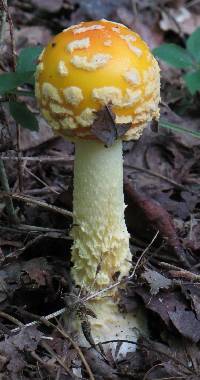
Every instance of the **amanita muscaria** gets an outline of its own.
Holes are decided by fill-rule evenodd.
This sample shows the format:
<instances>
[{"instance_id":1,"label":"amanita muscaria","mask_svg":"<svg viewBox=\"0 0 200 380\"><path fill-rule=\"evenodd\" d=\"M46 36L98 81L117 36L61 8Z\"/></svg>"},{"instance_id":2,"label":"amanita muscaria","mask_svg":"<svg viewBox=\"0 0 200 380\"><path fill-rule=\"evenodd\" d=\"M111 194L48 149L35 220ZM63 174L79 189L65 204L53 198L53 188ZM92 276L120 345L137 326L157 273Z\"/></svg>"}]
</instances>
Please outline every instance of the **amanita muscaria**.
<instances>
[{"instance_id":1,"label":"amanita muscaria","mask_svg":"<svg viewBox=\"0 0 200 380\"><path fill-rule=\"evenodd\" d=\"M35 91L37 99L43 115L57 134L75 142L75 159L73 204L74 226L71 233L74 240L72 248L72 260L73 264L72 275L76 285L81 287L87 292L97 291L109 286L115 281L118 273L118 279L128 275L131 267L131 255L129 247L129 235L126 228L124 217L123 172L122 140L137 140L148 122L159 117L160 82L158 65L145 42L134 32L123 25L104 20L89 22L84 22L66 29L55 37L42 52L37 66ZM139 326L139 319L131 314L123 314L119 312L117 304L118 291L116 288L90 301L88 306L96 312L97 319L90 318L92 335L96 343L111 339L135 339L135 334L132 329ZM120 128L121 139L116 132L116 139L108 148L98 137L94 127L100 110L112 111L116 131ZM107 129L103 121L102 128ZM101 128L98 120L98 130ZM86 343L82 337L82 344ZM125 351L129 348L127 344Z\"/></svg>"}]
</instances>

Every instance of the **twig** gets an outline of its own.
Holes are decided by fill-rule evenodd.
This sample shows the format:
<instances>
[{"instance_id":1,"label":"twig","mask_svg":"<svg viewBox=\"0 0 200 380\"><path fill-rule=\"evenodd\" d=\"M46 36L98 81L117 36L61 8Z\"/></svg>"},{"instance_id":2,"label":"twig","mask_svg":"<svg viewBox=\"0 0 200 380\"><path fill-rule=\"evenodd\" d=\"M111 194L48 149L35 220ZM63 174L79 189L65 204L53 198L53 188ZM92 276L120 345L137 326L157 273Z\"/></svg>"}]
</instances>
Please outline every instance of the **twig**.
<instances>
[{"instance_id":1,"label":"twig","mask_svg":"<svg viewBox=\"0 0 200 380\"><path fill-rule=\"evenodd\" d=\"M65 308L63 308L59 310L46 316L42 316L40 319L43 321L44 319L48 321L48 320L53 319L58 316L62 315L65 311ZM30 327L38 325L40 322L40 320L35 320L23 326L24 327ZM21 329L21 327L18 327L13 329L12 328L11 333L16 333L20 331Z\"/></svg>"},{"instance_id":2,"label":"twig","mask_svg":"<svg viewBox=\"0 0 200 380\"><path fill-rule=\"evenodd\" d=\"M136 171L141 171L152 176L154 176L172 184L173 185L177 188L182 189L180 190L191 192L195 194L199 194L199 193L193 190L192 190L185 186L181 184L180 184L172 179L161 174L153 171L152 170L141 167L134 165L130 165L126 164L125 167L129 169L138 170Z\"/></svg>"},{"instance_id":3,"label":"twig","mask_svg":"<svg viewBox=\"0 0 200 380\"><path fill-rule=\"evenodd\" d=\"M12 58L12 67L14 73L16 70L16 50L14 34L14 28L12 19L9 8L7 4L7 0L1 0L2 7L7 16L9 27L11 44ZM18 168L19 188L21 193L23 186L23 182L22 167L20 157L20 152L21 148L20 147L20 126L17 122L16 125L17 144ZM16 95L13 95L13 99L17 100L16 99Z\"/></svg>"},{"instance_id":4,"label":"twig","mask_svg":"<svg viewBox=\"0 0 200 380\"><path fill-rule=\"evenodd\" d=\"M39 207L41 207L53 212L58 213L66 217L73 217L73 213L64 209L47 203L39 200L34 199L36 198L26 196L16 193L8 192L4 191L0 191L0 198L3 197L10 197L19 201L22 202L26 203L30 205L35 205Z\"/></svg>"},{"instance_id":5,"label":"twig","mask_svg":"<svg viewBox=\"0 0 200 380\"><path fill-rule=\"evenodd\" d=\"M159 11L159 13L163 12L170 20L171 18L171 20L174 24L176 29L177 29L176 31L179 35L184 43L185 43L184 33L183 32L181 28L181 26L174 16L173 15L168 9L168 8L161 4L163 3L160 3L160 5L161 6L153 5L154 9Z\"/></svg>"},{"instance_id":6,"label":"twig","mask_svg":"<svg viewBox=\"0 0 200 380\"><path fill-rule=\"evenodd\" d=\"M0 181L2 189L6 192L10 192L10 189L6 172L3 161L0 158ZM16 224L18 223L18 219L14 208L12 199L7 197L5 201L6 203L6 208L8 215L9 218L12 223Z\"/></svg>"},{"instance_id":7,"label":"twig","mask_svg":"<svg viewBox=\"0 0 200 380\"><path fill-rule=\"evenodd\" d=\"M21 225L14 226L16 225L2 226L0 224L0 230L11 231L16 231L23 232L28 233L26 232L34 233L39 232L52 233L65 234L65 237L70 240L73 239L67 236L66 237L66 230L64 229L59 229L44 227L29 225L19 224Z\"/></svg>"},{"instance_id":8,"label":"twig","mask_svg":"<svg viewBox=\"0 0 200 380\"><path fill-rule=\"evenodd\" d=\"M89 377L91 380L95 380L95 379L89 366L80 348L66 332L62 329L56 326L51 322L49 320L54 318L64 313L65 313L66 308L62 308L56 312L46 316L42 317L38 317L34 315L38 319L25 325L24 326L24 327L28 327L36 325L39 323L43 323L47 326L49 326L53 327L64 337L69 340L72 345L79 355L88 373ZM134 276L138 267L146 253L150 248L156 239L159 233L159 231L157 231L155 235L138 260L133 271L131 275L121 280L110 286L90 295L83 298L82 299L81 301L84 302L88 301L122 284L128 280L131 280ZM16 328L10 331L13 333L17 332L22 329L20 328ZM29 315L31 314L30 312Z\"/></svg>"},{"instance_id":9,"label":"twig","mask_svg":"<svg viewBox=\"0 0 200 380\"><path fill-rule=\"evenodd\" d=\"M145 255L151 247L155 241L159 233L159 232L158 230L149 244L142 253L137 262L132 273L128 278L128 280L131 280L134 276L138 267L142 260Z\"/></svg>"},{"instance_id":10,"label":"twig","mask_svg":"<svg viewBox=\"0 0 200 380\"><path fill-rule=\"evenodd\" d=\"M17 257L29 248L33 246L31 245L38 243L42 238L46 237L50 237L50 233L42 234L41 233L33 239L29 241L28 242L25 246L16 250L16 249L12 252L11 252L4 257L4 263L8 262L12 259L16 259L16 257ZM66 240L73 240L70 237L66 236L62 236L63 239ZM32 231L29 231L29 235L31 232ZM27 230L26 233L27 235Z\"/></svg>"},{"instance_id":11,"label":"twig","mask_svg":"<svg viewBox=\"0 0 200 380\"><path fill-rule=\"evenodd\" d=\"M142 253L138 260L132 273L130 276L122 278L121 280L111 285L106 288L101 289L101 290L91 294L90 295L85 297L80 301L85 302L86 302L104 293L109 291L118 286L132 279L134 276L139 265L147 251L148 251L156 239L159 233L159 231L158 230L149 244L146 248Z\"/></svg>"},{"instance_id":12,"label":"twig","mask_svg":"<svg viewBox=\"0 0 200 380\"><path fill-rule=\"evenodd\" d=\"M0 46L3 43L4 39L5 30L6 24L6 12L4 8L2 6L2 9L0 9ZM4 1L7 7L7 0L4 0Z\"/></svg>"},{"instance_id":13,"label":"twig","mask_svg":"<svg viewBox=\"0 0 200 380\"><path fill-rule=\"evenodd\" d=\"M184 269L173 264L169 264L171 263L161 261L160 263L159 261L159 266L162 268L164 268L172 270L180 270Z\"/></svg>"},{"instance_id":14,"label":"twig","mask_svg":"<svg viewBox=\"0 0 200 380\"><path fill-rule=\"evenodd\" d=\"M48 369L50 367L52 367L52 364L47 363L41 359L41 358L35 351L31 351L31 355L33 358L34 359L39 363L45 368Z\"/></svg>"},{"instance_id":15,"label":"twig","mask_svg":"<svg viewBox=\"0 0 200 380\"><path fill-rule=\"evenodd\" d=\"M12 322L16 325L19 326L19 331L20 329L20 328L24 326L24 324L14 317L2 311L0 311L0 317L4 318Z\"/></svg>"},{"instance_id":16,"label":"twig","mask_svg":"<svg viewBox=\"0 0 200 380\"><path fill-rule=\"evenodd\" d=\"M71 344L77 352L85 367L88 373L89 377L90 380L95 380L89 365L86 360L80 348L68 334L61 328L55 325L51 322L48 320L56 317L55 313L54 312L54 316L50 318L44 317L40 317L32 313L31 313L24 311L23 310L24 313L34 317L35 318L37 318L37 321L34 322L41 323L42 323L48 327L51 327L57 330L65 339L69 340ZM56 356L59 360L58 360L61 365L63 366L63 362ZM30 324L26 325L23 326L25 327L30 326ZM44 344L44 348L46 345L46 341ZM64 310L63 313L65 310L65 308L62 310ZM11 331L14 332L14 330Z\"/></svg>"},{"instance_id":17,"label":"twig","mask_svg":"<svg viewBox=\"0 0 200 380\"><path fill-rule=\"evenodd\" d=\"M40 162L40 163L45 162L51 162L49 163L56 162L66 162L66 161L70 163L74 161L75 160L71 157L67 156L41 156L37 157L33 156L34 157L28 156L22 156L21 158L22 162L23 160L27 161ZM7 156L1 155L0 158L4 161L17 161L18 159L18 157L14 156Z\"/></svg>"},{"instance_id":18,"label":"twig","mask_svg":"<svg viewBox=\"0 0 200 380\"><path fill-rule=\"evenodd\" d=\"M31 175L29 176L31 176L37 180L38 182L42 184L52 192L58 195L59 195L59 192L56 191L51 188L46 182L41 179L31 171L27 168L25 168L25 171Z\"/></svg>"},{"instance_id":19,"label":"twig","mask_svg":"<svg viewBox=\"0 0 200 380\"><path fill-rule=\"evenodd\" d=\"M151 351L152 351L167 357L169 359L182 366L186 369L193 373L194 373L192 369L185 365L185 364L175 357L164 351L156 349L151 344ZM149 347L144 343L142 343L138 341L129 340L125 339L111 339L113 340L109 340L101 342L102 345L106 345L106 344L122 342L139 346L139 347L143 347L148 350L149 350ZM145 337L146 341L149 343L151 342ZM96 343L95 346L96 346L100 343ZM89 347L92 348L94 347Z\"/></svg>"},{"instance_id":20,"label":"twig","mask_svg":"<svg viewBox=\"0 0 200 380\"><path fill-rule=\"evenodd\" d=\"M42 238L49 237L57 238L57 237L61 238L65 240L70 240L71 242L72 238L71 237L66 235L66 230L59 230L42 227L25 225L22 225L15 227L0 226L0 231L9 231L22 234L22 233L29 234L33 234L38 233L40 234L31 240L24 246L22 248L16 249L12 252L8 253L4 258L4 264L12 259L15 259L34 244L38 243ZM11 246L10 242L9 243Z\"/></svg>"},{"instance_id":21,"label":"twig","mask_svg":"<svg viewBox=\"0 0 200 380\"><path fill-rule=\"evenodd\" d=\"M72 376L72 374L70 372L69 368L67 366L59 357L54 351L46 342L42 342L41 345L41 346L45 348L45 349L51 356L55 358L57 362L61 365L70 376Z\"/></svg>"},{"instance_id":22,"label":"twig","mask_svg":"<svg viewBox=\"0 0 200 380\"><path fill-rule=\"evenodd\" d=\"M42 342L41 344L52 356L56 358L56 359L59 363L67 372L67 373L71 373L70 372L68 368L62 361L54 352L49 346L46 342ZM25 325L17 319L14 317L4 312L1 312L0 310L0 317L3 317L18 325L19 327L19 331L23 328L27 328L27 325ZM13 331L12 329L11 333Z\"/></svg>"},{"instance_id":23,"label":"twig","mask_svg":"<svg viewBox=\"0 0 200 380\"><path fill-rule=\"evenodd\" d=\"M21 141L20 143L21 137L21 128L19 124L17 123L16 122L17 134L17 151L18 159L17 163L18 167L18 171L19 187L19 191L22 192L23 190L23 168L21 158Z\"/></svg>"},{"instance_id":24,"label":"twig","mask_svg":"<svg viewBox=\"0 0 200 380\"><path fill-rule=\"evenodd\" d=\"M198 4L199 4L200 0L194 0L190 2L191 3L185 4L186 9L187 8L189 8Z\"/></svg>"},{"instance_id":25,"label":"twig","mask_svg":"<svg viewBox=\"0 0 200 380\"><path fill-rule=\"evenodd\" d=\"M190 280L190 282L198 282L199 284L200 279L200 275L184 269L172 264L167 263L163 262L160 262L159 265L162 268L167 269L170 271L168 272L172 277L180 279Z\"/></svg>"},{"instance_id":26,"label":"twig","mask_svg":"<svg viewBox=\"0 0 200 380\"><path fill-rule=\"evenodd\" d=\"M60 332L62 336L69 340L72 345L77 352L84 365L89 376L90 380L95 380L95 379L89 365L86 360L80 348L68 334L62 329L56 326L52 323L48 321L48 324L53 327L57 329L56 330Z\"/></svg>"},{"instance_id":27,"label":"twig","mask_svg":"<svg viewBox=\"0 0 200 380\"><path fill-rule=\"evenodd\" d=\"M56 191L59 195L61 193L61 189L62 190L66 191L66 187L65 189L64 186L53 186L51 187L47 187L31 189L24 190L24 195L32 196L33 195L45 196L52 193L52 190Z\"/></svg>"},{"instance_id":28,"label":"twig","mask_svg":"<svg viewBox=\"0 0 200 380\"><path fill-rule=\"evenodd\" d=\"M7 0L1 0L2 7L4 11L6 14L8 20L10 35L11 42L12 56L12 61L13 71L17 70L16 69L16 51L14 35L14 30L12 18L10 13L9 8L7 4Z\"/></svg>"},{"instance_id":29,"label":"twig","mask_svg":"<svg viewBox=\"0 0 200 380\"><path fill-rule=\"evenodd\" d=\"M177 270L170 270L169 273L173 278L189 280L193 282L199 282L200 280L200 275L192 273L192 272L185 270L175 271Z\"/></svg>"},{"instance_id":30,"label":"twig","mask_svg":"<svg viewBox=\"0 0 200 380\"><path fill-rule=\"evenodd\" d=\"M4 39L5 30L6 20L6 12L5 7L7 7L7 0L4 0L4 3L2 3L2 9L0 9L0 45L3 43ZM0 158L0 182L3 190L6 191L10 191L10 189L6 172L3 161ZM12 199L7 199L6 202L6 207L9 218L13 223L17 223L17 218L13 205Z\"/></svg>"},{"instance_id":31,"label":"twig","mask_svg":"<svg viewBox=\"0 0 200 380\"><path fill-rule=\"evenodd\" d=\"M130 276L126 277L119 281L115 283L110 286L99 291L83 298L81 299L83 300L80 301L85 302L98 296L120 285L128 280L131 280L134 276L137 269L144 256L146 253L150 248L156 239L159 233L159 231L158 230L152 240L146 248L142 253L135 266L134 270ZM49 321L49 320L54 318L64 313L65 312L65 308L63 308L59 310L46 316L44 316L40 318L42 321L45 320ZM24 326L26 327L33 326L38 324L40 322L37 320L34 321L29 323ZM17 332L21 329L20 328L16 328L10 331L13 332L11 333Z\"/></svg>"}]
</instances>

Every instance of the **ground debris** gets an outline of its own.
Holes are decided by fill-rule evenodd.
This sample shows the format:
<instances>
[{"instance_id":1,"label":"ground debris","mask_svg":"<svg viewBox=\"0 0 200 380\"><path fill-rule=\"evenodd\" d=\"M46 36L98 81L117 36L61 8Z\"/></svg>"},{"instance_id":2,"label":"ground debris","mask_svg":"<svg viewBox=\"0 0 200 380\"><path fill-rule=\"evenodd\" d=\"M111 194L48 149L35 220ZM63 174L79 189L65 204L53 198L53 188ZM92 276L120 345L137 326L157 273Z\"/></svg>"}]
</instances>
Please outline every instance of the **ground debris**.
<instances>
[{"instance_id":1,"label":"ground debris","mask_svg":"<svg viewBox=\"0 0 200 380\"><path fill-rule=\"evenodd\" d=\"M133 268L155 234L159 230L158 238L142 258L126 289L122 289L120 306L132 314L139 308L143 309L148 317L149 339L142 337L138 340L136 353L128 354L123 361L115 362L110 353L105 359L93 348L83 350L83 354L97 380L179 380L200 380L200 272L199 261L200 247L199 230L200 140L187 133L180 133L159 127L152 129L148 126L138 142L124 142L124 162L125 178L129 178L129 182L125 181L126 211L126 220L131 237L131 248L133 252ZM7 380L52 379L71 380L88 377L77 351L67 338L58 332L57 327L64 329L61 313L52 319L51 327L42 323L39 316L48 316L66 307L65 296L71 295L72 281L70 274L70 253L71 243L68 239L72 221L46 210L31 207L15 200L14 204L20 222L20 226L8 226L8 220L3 200L0 206L0 378ZM115 0L61 0L57 1L35 0L27 1L11 0L9 4L13 20L17 55L23 47L47 44L52 35L79 21L104 18L123 23L137 31L152 48L164 42L175 43L185 46L185 38L198 26L200 6L198 1L173 0L162 2ZM39 133L21 129L20 145L22 157L31 157L30 161L23 158L23 194L72 211L72 194L74 147L71 143L53 135L47 124L39 114L34 98L20 97L36 113L40 127ZM184 86L183 71L161 64L162 86L161 119L188 130L200 131L199 93L192 97ZM12 192L18 191L18 166L16 148L16 128L1 103L0 150L6 156L15 156L15 160L9 159L4 162ZM112 109L100 111L93 132L107 145L111 145L117 136ZM9 30L7 27L0 68L1 73L11 71L12 59ZM18 326L35 321L38 326L22 327L16 335L11 331ZM128 125L117 126L121 137ZM103 133L100 128L102 121L106 124ZM38 157L48 157L47 162ZM26 90L34 90L30 84ZM22 225L30 227L19 230ZM74 376L72 369L79 374Z\"/></svg>"},{"instance_id":2,"label":"ground debris","mask_svg":"<svg viewBox=\"0 0 200 380\"><path fill-rule=\"evenodd\" d=\"M156 295L159 291L161 289L168 289L172 284L172 280L168 278L167 278L160 273L154 270L148 268L143 272L141 277L145 279L149 285L150 287L150 292L152 295Z\"/></svg>"},{"instance_id":3,"label":"ground debris","mask_svg":"<svg viewBox=\"0 0 200 380\"><path fill-rule=\"evenodd\" d=\"M6 371L11 375L12 373L16 374L21 372L26 366L26 362L24 359L24 352L31 352L36 350L39 343L43 335L36 327L31 327L27 328L23 328L18 334L11 336L7 336L4 341L0 342L0 354L1 352L0 360L0 364L3 370L4 364L6 367Z\"/></svg>"},{"instance_id":4,"label":"ground debris","mask_svg":"<svg viewBox=\"0 0 200 380\"><path fill-rule=\"evenodd\" d=\"M151 234L157 230L162 238L166 243L169 250L178 257L182 264L187 267L189 266L188 260L176 232L172 219L169 214L159 203L154 200L150 199L136 191L130 182L131 181L126 181L124 186L125 190L126 201L128 204L127 213L128 221L133 219L132 215L137 216L134 218L138 226L137 220L142 221L139 225L141 229L143 229L143 225L147 227L145 231L137 231L138 233L142 233ZM134 227L132 223L132 227L134 231Z\"/></svg>"},{"instance_id":5,"label":"ground debris","mask_svg":"<svg viewBox=\"0 0 200 380\"><path fill-rule=\"evenodd\" d=\"M128 354L127 358L131 363L129 366L129 373L123 363L122 365L118 364L118 370L121 369L123 375L129 375L131 379L137 380L141 380L145 379L152 380L172 379L177 380L180 378L186 380L199 380L200 369L198 364L199 358L199 349L194 345L185 340L180 340L176 339L176 343L173 339L169 340L168 344L157 342L143 338L141 338L138 343L138 348L136 352L132 354Z\"/></svg>"},{"instance_id":6,"label":"ground debris","mask_svg":"<svg viewBox=\"0 0 200 380\"><path fill-rule=\"evenodd\" d=\"M188 284L185 280L185 284L183 281L179 282L175 281L170 278L170 271L164 275L158 272L154 269L145 268L144 272L141 275L141 285L138 285L138 282L133 284L130 289L129 294L137 294L143 301L146 309L150 311L150 315L156 317L157 323L163 323L167 326L168 331L171 335L173 331L178 334L194 343L200 342L200 333L199 304L200 296L198 286L197 284ZM154 323L150 323L152 328L152 329L157 328L157 324L154 327Z\"/></svg>"}]
</instances>

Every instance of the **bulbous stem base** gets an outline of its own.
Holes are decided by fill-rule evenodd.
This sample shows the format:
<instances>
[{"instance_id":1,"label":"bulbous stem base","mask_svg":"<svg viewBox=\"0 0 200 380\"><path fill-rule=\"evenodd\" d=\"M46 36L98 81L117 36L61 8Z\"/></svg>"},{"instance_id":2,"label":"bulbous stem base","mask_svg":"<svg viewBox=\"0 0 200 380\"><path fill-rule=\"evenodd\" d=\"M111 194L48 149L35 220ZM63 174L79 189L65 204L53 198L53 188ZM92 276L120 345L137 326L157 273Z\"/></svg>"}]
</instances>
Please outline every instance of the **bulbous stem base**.
<instances>
[{"instance_id":1,"label":"bulbous stem base","mask_svg":"<svg viewBox=\"0 0 200 380\"><path fill-rule=\"evenodd\" d=\"M87 306L96 314L96 318L89 317L88 319L91 332L91 336L95 344L102 343L105 353L108 349L112 351L113 357L118 359L125 357L127 353L135 351L136 347L135 342L137 342L138 336L141 331L144 335L147 330L145 318L141 311L129 313L120 311L116 301L112 296L108 296L88 301ZM78 325L79 335L78 340L79 344L84 347L89 347L90 344L84 335L79 320ZM117 350L119 341L121 344ZM110 343L103 344L108 341Z\"/></svg>"}]
</instances>

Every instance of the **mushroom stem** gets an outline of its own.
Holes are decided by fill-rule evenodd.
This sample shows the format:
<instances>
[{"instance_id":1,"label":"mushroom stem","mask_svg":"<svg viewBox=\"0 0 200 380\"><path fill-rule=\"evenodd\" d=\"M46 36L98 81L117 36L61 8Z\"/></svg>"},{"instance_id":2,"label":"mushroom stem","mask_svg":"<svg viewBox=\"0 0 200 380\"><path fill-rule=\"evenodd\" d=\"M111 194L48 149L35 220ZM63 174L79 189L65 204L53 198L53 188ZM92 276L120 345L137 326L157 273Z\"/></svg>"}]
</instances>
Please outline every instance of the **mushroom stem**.
<instances>
[{"instance_id":1,"label":"mushroom stem","mask_svg":"<svg viewBox=\"0 0 200 380\"><path fill-rule=\"evenodd\" d=\"M129 248L129 235L126 228L124 217L123 172L122 143L120 139L114 145L108 148L104 146L101 142L79 140L76 144L76 149L74 173L74 193L73 197L74 223L72 234L74 241L72 249L72 259L74 266L72 272L76 284L82 286L88 291L101 289L108 286L119 278L128 274L130 268L131 256Z\"/></svg>"},{"instance_id":2,"label":"mushroom stem","mask_svg":"<svg viewBox=\"0 0 200 380\"><path fill-rule=\"evenodd\" d=\"M76 144L75 164L74 173L74 196L73 200L74 224L72 231L74 242L72 249L72 257L73 265L72 274L76 284L82 287L88 292L105 288L129 273L131 262L131 254L129 248L129 235L126 228L124 217L123 172L122 141L117 141L113 146L106 148L101 142L80 140ZM144 319L140 313L136 315L128 313L121 313L118 308L118 300L119 296L118 289L113 290L88 302L87 307L91 308L96 315L96 318L89 318L92 337L96 344L103 341L121 339L133 341L137 340L137 334L134 329L141 327L144 332ZM135 345L125 342L120 349L120 354L124 355L129 351L135 349ZM79 343L84 346L89 345L81 332L79 321ZM116 343L109 345L112 349L116 347Z\"/></svg>"}]
</instances>

